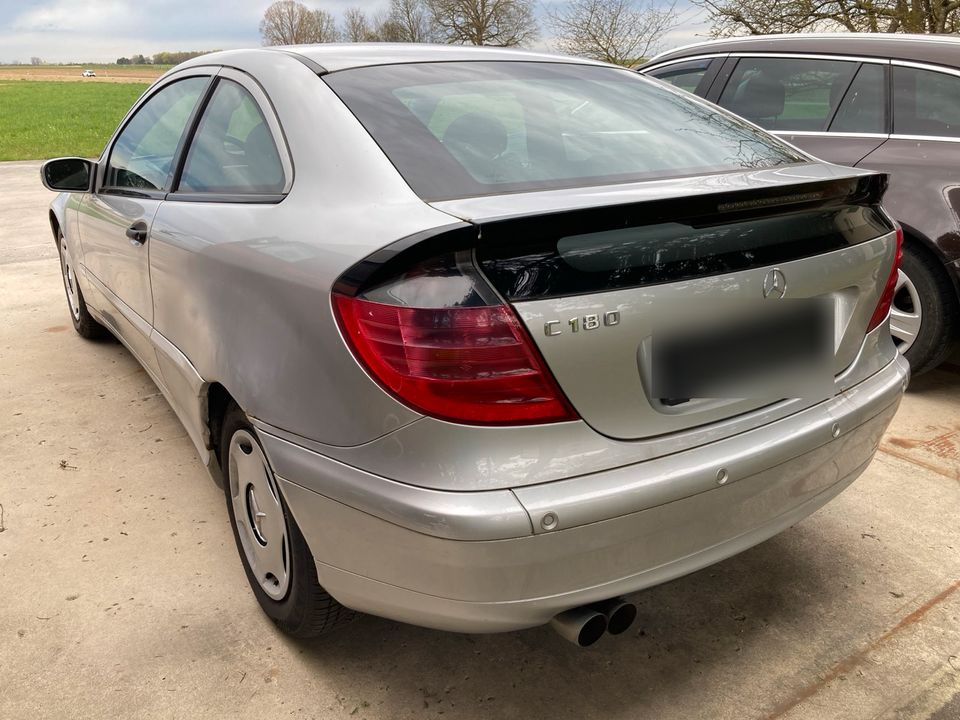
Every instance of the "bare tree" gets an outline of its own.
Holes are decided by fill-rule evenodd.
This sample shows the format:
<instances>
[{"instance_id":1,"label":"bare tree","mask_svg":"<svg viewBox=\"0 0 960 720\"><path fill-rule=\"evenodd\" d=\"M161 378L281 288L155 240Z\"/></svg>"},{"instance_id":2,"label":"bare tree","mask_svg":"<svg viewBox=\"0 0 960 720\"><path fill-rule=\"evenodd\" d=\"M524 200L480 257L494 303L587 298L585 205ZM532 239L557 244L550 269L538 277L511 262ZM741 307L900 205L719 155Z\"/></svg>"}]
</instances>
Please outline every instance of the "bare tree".
<instances>
[{"instance_id":1,"label":"bare tree","mask_svg":"<svg viewBox=\"0 0 960 720\"><path fill-rule=\"evenodd\" d=\"M402 27L394 21L392 14L387 11L382 11L375 14L372 21L372 31L373 39L378 42L404 42L405 38Z\"/></svg>"},{"instance_id":2,"label":"bare tree","mask_svg":"<svg viewBox=\"0 0 960 720\"><path fill-rule=\"evenodd\" d=\"M323 10L312 10L302 3L291 0L279 0L269 6L265 12L260 24L260 31L265 45L288 45L327 42L335 41L338 35L333 15Z\"/></svg>"},{"instance_id":3,"label":"bare tree","mask_svg":"<svg viewBox=\"0 0 960 720\"><path fill-rule=\"evenodd\" d=\"M337 26L336 20L330 12L322 9L313 10L313 14L316 27L316 39L311 42L324 43L336 42L341 39L341 35Z\"/></svg>"},{"instance_id":4,"label":"bare tree","mask_svg":"<svg viewBox=\"0 0 960 720\"><path fill-rule=\"evenodd\" d=\"M44 61L39 57L34 56L30 58L30 64L36 66L44 64Z\"/></svg>"},{"instance_id":5,"label":"bare tree","mask_svg":"<svg viewBox=\"0 0 960 720\"><path fill-rule=\"evenodd\" d=\"M706 9L713 24L712 34L716 36L749 34L789 33L826 30L845 30L857 32L903 32L937 34L960 32L960 0L693 0Z\"/></svg>"},{"instance_id":6,"label":"bare tree","mask_svg":"<svg viewBox=\"0 0 960 720\"><path fill-rule=\"evenodd\" d=\"M674 2L658 6L651 0L572 0L548 11L549 21L556 35L558 49L565 53L623 65L630 65L654 52L665 33L677 24L678 15Z\"/></svg>"},{"instance_id":7,"label":"bare tree","mask_svg":"<svg viewBox=\"0 0 960 720\"><path fill-rule=\"evenodd\" d=\"M396 26L397 40L404 42L429 42L436 39L429 12L424 0L391 0L389 15L389 22Z\"/></svg>"},{"instance_id":8,"label":"bare tree","mask_svg":"<svg viewBox=\"0 0 960 720\"><path fill-rule=\"evenodd\" d=\"M432 23L438 34L438 39L453 44L493 45L498 46L517 46L534 40L539 36L533 9L533 0L424 0Z\"/></svg>"},{"instance_id":9,"label":"bare tree","mask_svg":"<svg viewBox=\"0 0 960 720\"><path fill-rule=\"evenodd\" d=\"M359 8L351 7L344 11L344 39L349 42L363 42L375 40L374 31L364 11Z\"/></svg>"}]
</instances>

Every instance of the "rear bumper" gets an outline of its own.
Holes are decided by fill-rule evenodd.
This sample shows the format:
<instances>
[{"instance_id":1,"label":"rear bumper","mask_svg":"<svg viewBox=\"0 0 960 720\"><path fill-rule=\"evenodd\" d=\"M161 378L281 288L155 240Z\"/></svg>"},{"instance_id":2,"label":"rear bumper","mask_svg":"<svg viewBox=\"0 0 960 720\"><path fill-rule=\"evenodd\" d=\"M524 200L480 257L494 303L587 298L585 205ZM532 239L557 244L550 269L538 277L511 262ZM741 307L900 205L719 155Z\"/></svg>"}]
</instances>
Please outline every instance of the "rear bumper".
<instances>
[{"instance_id":1,"label":"rear bumper","mask_svg":"<svg viewBox=\"0 0 960 720\"><path fill-rule=\"evenodd\" d=\"M812 513L848 486L865 469L896 409L910 373L906 362L899 357L876 374L836 398L756 430L664 458L586 476L509 491L454 493L416 488L365 473L268 434L260 433L289 505L315 557L320 581L339 602L361 611L429 627L466 632L496 632L540 625L562 610L662 583L729 557L772 536ZM721 468L727 481L717 483Z\"/></svg>"}]
</instances>

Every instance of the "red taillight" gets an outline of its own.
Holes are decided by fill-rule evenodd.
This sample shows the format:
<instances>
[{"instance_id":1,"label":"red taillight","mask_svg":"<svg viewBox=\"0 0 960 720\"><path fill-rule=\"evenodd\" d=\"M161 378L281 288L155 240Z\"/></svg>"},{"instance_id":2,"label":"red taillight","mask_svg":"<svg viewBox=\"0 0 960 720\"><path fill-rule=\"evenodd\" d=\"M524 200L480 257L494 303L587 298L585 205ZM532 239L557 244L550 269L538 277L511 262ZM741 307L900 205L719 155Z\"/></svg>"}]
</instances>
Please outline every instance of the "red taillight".
<instances>
[{"instance_id":1,"label":"red taillight","mask_svg":"<svg viewBox=\"0 0 960 720\"><path fill-rule=\"evenodd\" d=\"M895 293L898 277L898 273L902 258L903 230L898 224L896 230L896 249L893 263L883 291L867 328L867 332L872 331L882 323L889 313Z\"/></svg>"},{"instance_id":2,"label":"red taillight","mask_svg":"<svg viewBox=\"0 0 960 720\"><path fill-rule=\"evenodd\" d=\"M418 308L385 304L334 293L333 305L343 333L354 352L373 377L400 399L425 414L452 421L479 424L525 424L572 420L578 417L545 366L526 331L508 307L501 305L468 307Z\"/></svg>"}]
</instances>

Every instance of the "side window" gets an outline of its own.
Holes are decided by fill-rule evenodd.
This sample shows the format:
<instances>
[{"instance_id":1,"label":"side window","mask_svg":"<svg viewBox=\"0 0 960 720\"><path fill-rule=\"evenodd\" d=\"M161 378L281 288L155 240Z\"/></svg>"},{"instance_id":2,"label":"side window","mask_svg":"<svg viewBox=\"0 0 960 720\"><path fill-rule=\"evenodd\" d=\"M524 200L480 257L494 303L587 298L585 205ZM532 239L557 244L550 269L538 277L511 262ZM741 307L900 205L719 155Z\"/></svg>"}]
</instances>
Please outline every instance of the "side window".
<instances>
[{"instance_id":1,"label":"side window","mask_svg":"<svg viewBox=\"0 0 960 720\"><path fill-rule=\"evenodd\" d=\"M650 71L648 75L667 82L688 92L695 93L708 69L712 59L702 59L693 61L673 64Z\"/></svg>"},{"instance_id":2,"label":"side window","mask_svg":"<svg viewBox=\"0 0 960 720\"><path fill-rule=\"evenodd\" d=\"M960 137L960 77L944 73L907 67L894 66L894 130L895 134Z\"/></svg>"},{"instance_id":3,"label":"side window","mask_svg":"<svg viewBox=\"0 0 960 720\"><path fill-rule=\"evenodd\" d=\"M173 169L173 159L190 117L209 79L205 77L194 77L178 81L166 86L150 98L136 113L119 135L111 151L107 167L105 185L109 187L126 188L141 190L163 190L168 189Z\"/></svg>"},{"instance_id":4,"label":"side window","mask_svg":"<svg viewBox=\"0 0 960 720\"><path fill-rule=\"evenodd\" d=\"M178 188L179 192L200 192L238 194L257 193L273 194L282 192L285 183L282 162L269 127L258 105L249 92L236 82L220 79L205 110L191 144Z\"/></svg>"},{"instance_id":5,"label":"side window","mask_svg":"<svg viewBox=\"0 0 960 720\"><path fill-rule=\"evenodd\" d=\"M865 62L861 67L840 105L829 130L833 132L866 133L887 133L887 124L886 120L887 110L885 73L884 66Z\"/></svg>"},{"instance_id":6,"label":"side window","mask_svg":"<svg viewBox=\"0 0 960 720\"><path fill-rule=\"evenodd\" d=\"M782 58L741 58L719 100L720 105L767 129L774 130L819 131L825 130L837 106L848 87L858 63L846 61Z\"/></svg>"}]
</instances>

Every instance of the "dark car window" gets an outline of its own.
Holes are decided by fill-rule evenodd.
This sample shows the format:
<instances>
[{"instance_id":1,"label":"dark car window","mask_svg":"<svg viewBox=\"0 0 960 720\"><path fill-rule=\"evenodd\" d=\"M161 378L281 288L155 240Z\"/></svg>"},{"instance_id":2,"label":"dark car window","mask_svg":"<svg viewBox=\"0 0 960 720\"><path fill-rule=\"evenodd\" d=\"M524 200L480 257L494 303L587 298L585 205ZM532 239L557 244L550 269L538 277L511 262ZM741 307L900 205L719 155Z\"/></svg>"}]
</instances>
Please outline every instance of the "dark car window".
<instances>
[{"instance_id":1,"label":"dark car window","mask_svg":"<svg viewBox=\"0 0 960 720\"><path fill-rule=\"evenodd\" d=\"M172 173L172 162L190 117L209 79L205 77L192 77L172 83L159 91L141 106L119 135L112 149L107 168L105 185L109 187L128 188L140 190L167 190Z\"/></svg>"},{"instance_id":2,"label":"dark car window","mask_svg":"<svg viewBox=\"0 0 960 720\"><path fill-rule=\"evenodd\" d=\"M283 166L270 129L257 103L248 91L236 82L221 79L216 87L192 141L177 191L223 193L281 193L284 186Z\"/></svg>"},{"instance_id":3,"label":"dark car window","mask_svg":"<svg viewBox=\"0 0 960 720\"><path fill-rule=\"evenodd\" d=\"M414 190L425 199L436 200L565 187L575 187L780 165L804 160L789 147L687 95L653 83L632 71L578 64L525 62L447 62L410 64L340 71L323 78L358 117Z\"/></svg>"},{"instance_id":4,"label":"dark car window","mask_svg":"<svg viewBox=\"0 0 960 720\"><path fill-rule=\"evenodd\" d=\"M861 67L837 110L834 120L830 127L831 132L865 133L887 133L887 112L885 71L884 66L865 62Z\"/></svg>"},{"instance_id":5,"label":"dark car window","mask_svg":"<svg viewBox=\"0 0 960 720\"><path fill-rule=\"evenodd\" d=\"M719 100L720 105L769 130L824 131L857 69L857 63L845 61L785 58L741 58Z\"/></svg>"},{"instance_id":6,"label":"dark car window","mask_svg":"<svg viewBox=\"0 0 960 720\"><path fill-rule=\"evenodd\" d=\"M894 70L894 134L954 137L960 137L960 77L944 73L895 65Z\"/></svg>"},{"instance_id":7,"label":"dark car window","mask_svg":"<svg viewBox=\"0 0 960 720\"><path fill-rule=\"evenodd\" d=\"M689 92L695 93L706 72L712 60L708 58L689 62L677 63L655 69L647 73L648 75L670 83Z\"/></svg>"}]
</instances>

